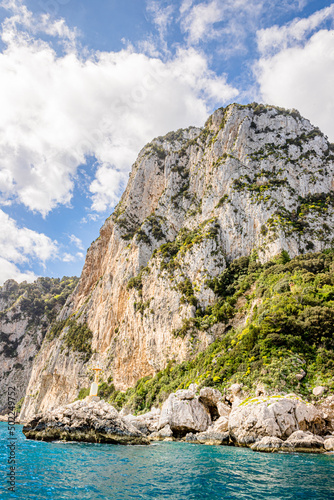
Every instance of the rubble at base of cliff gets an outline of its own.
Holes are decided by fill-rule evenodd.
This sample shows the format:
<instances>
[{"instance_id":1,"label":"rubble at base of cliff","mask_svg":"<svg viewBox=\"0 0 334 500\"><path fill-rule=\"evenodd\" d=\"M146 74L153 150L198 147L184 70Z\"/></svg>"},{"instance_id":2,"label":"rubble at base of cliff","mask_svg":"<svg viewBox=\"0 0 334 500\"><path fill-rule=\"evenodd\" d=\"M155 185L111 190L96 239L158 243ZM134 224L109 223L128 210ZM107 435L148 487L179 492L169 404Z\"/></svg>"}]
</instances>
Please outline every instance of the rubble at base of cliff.
<instances>
[{"instance_id":1,"label":"rubble at base of cliff","mask_svg":"<svg viewBox=\"0 0 334 500\"><path fill-rule=\"evenodd\" d=\"M254 451L275 452L334 453L334 396L329 396L316 406L303 400L295 394L245 397L239 384L232 385L228 393L223 395L216 389L205 387L198 391L196 384L191 384L190 388L173 392L163 404L161 409L153 407L148 413L136 416L123 409L119 412L111 405L97 397L88 397L83 400L35 416L24 426L23 431L28 439L51 441L57 440L117 444L147 444L157 441L179 441L196 444L248 447Z\"/></svg>"}]
</instances>

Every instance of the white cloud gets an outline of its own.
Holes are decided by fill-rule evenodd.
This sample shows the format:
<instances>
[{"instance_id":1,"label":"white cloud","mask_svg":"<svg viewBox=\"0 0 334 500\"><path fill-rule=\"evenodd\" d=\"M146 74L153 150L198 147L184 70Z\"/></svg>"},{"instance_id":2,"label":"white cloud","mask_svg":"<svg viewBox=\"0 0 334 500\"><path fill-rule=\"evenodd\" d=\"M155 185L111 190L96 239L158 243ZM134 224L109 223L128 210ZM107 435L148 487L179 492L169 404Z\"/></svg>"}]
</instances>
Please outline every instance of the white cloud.
<instances>
[{"instance_id":1,"label":"white cloud","mask_svg":"<svg viewBox=\"0 0 334 500\"><path fill-rule=\"evenodd\" d=\"M25 280L33 281L36 277L34 273L30 272L26 272L22 273L17 266L21 264L27 265L31 260L36 261L42 264L48 260L57 256L58 252L57 242L53 241L45 235L25 228L19 228L14 220L10 218L7 214L0 210L0 225L1 229L0 236L0 257L1 261L0 270L0 283L9 278L13 278L20 281Z\"/></svg>"},{"instance_id":2,"label":"white cloud","mask_svg":"<svg viewBox=\"0 0 334 500\"><path fill-rule=\"evenodd\" d=\"M2 38L6 47L0 55L0 187L3 202L19 201L31 210L46 214L59 204L70 204L78 166L85 163L88 156L97 158L96 175L90 186L93 208L97 210L106 210L118 200L121 185L140 149L154 137L183 126L203 124L212 105L223 105L239 93L227 83L224 76L217 77L209 68L206 56L195 49L179 50L176 55L165 60L135 52L132 47L116 52L95 53L85 57L75 45L75 34L61 21L52 22L48 16L35 17L20 3L13 0L7 3L14 12L2 26ZM55 36L54 42L64 41L66 52L59 55L54 49L52 43L38 38L38 33Z\"/></svg>"},{"instance_id":3,"label":"white cloud","mask_svg":"<svg viewBox=\"0 0 334 500\"><path fill-rule=\"evenodd\" d=\"M298 20L280 28L273 27L272 32L260 33L259 38L260 49L264 51L266 55L262 56L255 66L255 73L259 84L261 97L263 101L288 108L296 108L307 118L334 141L334 124L333 120L334 110L333 92L334 84L334 30L321 29L309 37L309 33L334 14L334 6L318 12L306 19Z\"/></svg>"},{"instance_id":4,"label":"white cloud","mask_svg":"<svg viewBox=\"0 0 334 500\"><path fill-rule=\"evenodd\" d=\"M172 23L173 19L173 14L176 6L167 3L167 5L161 5L161 2L154 0L148 0L147 4L147 8L148 12L152 15L154 24L157 26L161 41L165 42L164 43L164 48L167 49L167 45L166 44L165 39L167 32L168 26Z\"/></svg>"},{"instance_id":5,"label":"white cloud","mask_svg":"<svg viewBox=\"0 0 334 500\"><path fill-rule=\"evenodd\" d=\"M31 282L35 281L38 277L32 272L24 272L22 273L16 265L6 259L0 258L0 286L9 279L13 279L20 283L20 282L24 281Z\"/></svg>"},{"instance_id":6,"label":"white cloud","mask_svg":"<svg viewBox=\"0 0 334 500\"><path fill-rule=\"evenodd\" d=\"M304 42L307 35L308 35L326 21L334 19L334 3L332 5L314 13L307 18L299 19L295 19L286 25L282 26L276 25L266 29L259 30L257 33L257 40L259 51L264 55L271 55L280 50L285 49L297 42Z\"/></svg>"},{"instance_id":7,"label":"white cloud","mask_svg":"<svg viewBox=\"0 0 334 500\"><path fill-rule=\"evenodd\" d=\"M74 262L76 261L76 257L73 255L68 253L64 253L62 258L63 262L69 263L70 262Z\"/></svg>"},{"instance_id":8,"label":"white cloud","mask_svg":"<svg viewBox=\"0 0 334 500\"><path fill-rule=\"evenodd\" d=\"M213 38L216 34L213 27L213 25L223 20L223 11L221 3L217 0L214 0L208 3L201 3L196 5L191 8L192 2L186 1L181 4L180 14L187 13L186 18L185 16L181 25L185 33L188 33L188 39L191 44L196 44L204 38Z\"/></svg>"},{"instance_id":9,"label":"white cloud","mask_svg":"<svg viewBox=\"0 0 334 500\"><path fill-rule=\"evenodd\" d=\"M69 236L70 242L74 244L79 250L84 250L84 246L83 245L82 240L73 234Z\"/></svg>"}]
</instances>

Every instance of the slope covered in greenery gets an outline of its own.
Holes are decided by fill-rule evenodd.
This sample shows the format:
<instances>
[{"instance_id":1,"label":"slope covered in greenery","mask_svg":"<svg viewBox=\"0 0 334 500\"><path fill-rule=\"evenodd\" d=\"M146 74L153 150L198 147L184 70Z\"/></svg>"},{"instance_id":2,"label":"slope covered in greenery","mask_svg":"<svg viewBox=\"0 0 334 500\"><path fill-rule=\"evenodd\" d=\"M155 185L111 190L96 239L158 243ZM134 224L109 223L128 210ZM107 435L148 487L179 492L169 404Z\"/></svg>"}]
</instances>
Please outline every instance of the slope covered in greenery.
<instances>
[{"instance_id":1,"label":"slope covered in greenery","mask_svg":"<svg viewBox=\"0 0 334 500\"><path fill-rule=\"evenodd\" d=\"M78 281L77 277L50 278L40 277L35 282L31 283L24 282L19 284L12 280L6 283L5 286L0 288L0 298L7 302L7 307L0 312L0 319L4 318L9 311L14 311L14 316L10 319L14 321L22 315L29 316L32 323L39 324L44 317L44 323L48 326L56 317L60 309L65 303L67 298L74 289Z\"/></svg>"},{"instance_id":2,"label":"slope covered in greenery","mask_svg":"<svg viewBox=\"0 0 334 500\"><path fill-rule=\"evenodd\" d=\"M165 369L152 378L145 377L137 382L136 386L123 393L115 390L111 379L99 386L100 395L120 407L126 405L137 411L143 411L165 400L169 393L195 382L202 386L213 386L222 391L235 382L242 383L245 391L251 394L260 382L268 391L301 393L306 398L311 397L313 386L321 384L334 390L334 250L326 250L321 253L299 255L291 260L286 252L261 266L255 254L249 258L244 257L233 261L220 277L208 283L217 295L216 304L204 311L199 310L191 325L185 323L183 332L175 332L186 335L191 327L192 334L217 322L221 324L221 335L208 348L193 359L177 365L171 362ZM245 326L235 328L233 319L237 315L245 315L247 319Z\"/></svg>"}]
</instances>

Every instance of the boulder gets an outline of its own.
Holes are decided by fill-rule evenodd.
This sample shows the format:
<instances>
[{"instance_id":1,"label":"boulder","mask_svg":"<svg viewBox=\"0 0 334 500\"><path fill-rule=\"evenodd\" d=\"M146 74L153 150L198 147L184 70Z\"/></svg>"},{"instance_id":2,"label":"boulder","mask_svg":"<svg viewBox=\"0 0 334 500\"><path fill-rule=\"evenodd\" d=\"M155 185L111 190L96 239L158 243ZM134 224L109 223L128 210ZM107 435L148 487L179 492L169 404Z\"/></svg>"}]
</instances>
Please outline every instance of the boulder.
<instances>
[{"instance_id":1,"label":"boulder","mask_svg":"<svg viewBox=\"0 0 334 500\"><path fill-rule=\"evenodd\" d=\"M277 437L271 436L265 436L259 441L250 446L253 451L268 452L275 452L279 451L282 446L284 442L283 440Z\"/></svg>"},{"instance_id":2,"label":"boulder","mask_svg":"<svg viewBox=\"0 0 334 500\"><path fill-rule=\"evenodd\" d=\"M334 436L324 440L324 447L326 451L334 451Z\"/></svg>"},{"instance_id":3,"label":"boulder","mask_svg":"<svg viewBox=\"0 0 334 500\"><path fill-rule=\"evenodd\" d=\"M313 391L312 390L314 396L319 397L323 396L324 394L327 390L327 388L322 386L318 386L314 388Z\"/></svg>"},{"instance_id":4,"label":"boulder","mask_svg":"<svg viewBox=\"0 0 334 500\"><path fill-rule=\"evenodd\" d=\"M230 390L234 396L236 396L240 394L242 390L242 386L239 384L234 384L230 387L229 391Z\"/></svg>"},{"instance_id":5,"label":"boulder","mask_svg":"<svg viewBox=\"0 0 334 500\"><path fill-rule=\"evenodd\" d=\"M193 391L185 389L181 389L177 391L176 391L175 395L181 400L190 400L194 399L195 395L195 394Z\"/></svg>"},{"instance_id":6,"label":"boulder","mask_svg":"<svg viewBox=\"0 0 334 500\"><path fill-rule=\"evenodd\" d=\"M149 444L149 442L143 434L129 422L122 418L114 407L103 401L99 401L93 400L88 398L83 401L78 401L45 413L36 415L23 428L23 432L27 439L32 439L44 441L52 441L56 440L71 441L79 441L99 443L124 444Z\"/></svg>"},{"instance_id":7,"label":"boulder","mask_svg":"<svg viewBox=\"0 0 334 500\"><path fill-rule=\"evenodd\" d=\"M149 435L148 438L149 440L156 441L164 440L167 438L171 438L173 437L173 433L169 425L167 424L166 426L159 431L156 431Z\"/></svg>"},{"instance_id":8,"label":"boulder","mask_svg":"<svg viewBox=\"0 0 334 500\"><path fill-rule=\"evenodd\" d=\"M157 431L159 427L159 422L161 410L158 408L153 407L150 411L144 414L136 416L130 414L125 416L125 420L129 422L142 432L142 433L147 434Z\"/></svg>"},{"instance_id":9,"label":"boulder","mask_svg":"<svg viewBox=\"0 0 334 500\"><path fill-rule=\"evenodd\" d=\"M284 397L282 396L276 396L264 398L257 398L247 399L241 403L238 407L232 409L229 419L229 430L232 441L241 446L249 446L266 436L277 437L284 440L297 430L312 431L318 433L324 428L324 422L316 408L312 405L303 401L294 395Z\"/></svg>"},{"instance_id":10,"label":"boulder","mask_svg":"<svg viewBox=\"0 0 334 500\"><path fill-rule=\"evenodd\" d=\"M332 395L330 396L329 396L325 399L317 406L322 415L325 420L327 427L330 432L334 431L334 396Z\"/></svg>"},{"instance_id":11,"label":"boulder","mask_svg":"<svg viewBox=\"0 0 334 500\"><path fill-rule=\"evenodd\" d=\"M315 435L310 432L306 432L299 430L291 434L287 440L282 444L281 449L282 451L297 452L311 452L322 453L324 450L324 438Z\"/></svg>"},{"instance_id":12,"label":"boulder","mask_svg":"<svg viewBox=\"0 0 334 500\"><path fill-rule=\"evenodd\" d=\"M169 424L175 436L182 436L189 432L202 432L206 430L211 423L211 419L210 415L204 406L200 402L197 397L190 399L180 399L176 393L172 393L164 403L161 412L159 423L159 430Z\"/></svg>"},{"instance_id":13,"label":"boulder","mask_svg":"<svg viewBox=\"0 0 334 500\"><path fill-rule=\"evenodd\" d=\"M229 418L224 416L223 416L216 420L211 427L215 432L228 432L228 430Z\"/></svg>"},{"instance_id":14,"label":"boulder","mask_svg":"<svg viewBox=\"0 0 334 500\"><path fill-rule=\"evenodd\" d=\"M301 381L305 378L306 374L306 373L302 368L301 371L295 375L295 376L298 381Z\"/></svg>"},{"instance_id":15,"label":"boulder","mask_svg":"<svg viewBox=\"0 0 334 500\"><path fill-rule=\"evenodd\" d=\"M221 445L225 444L225 445L229 444L229 433L227 432L216 432L212 430L208 429L210 430L196 434L197 441L199 444L212 445Z\"/></svg>"},{"instance_id":16,"label":"boulder","mask_svg":"<svg viewBox=\"0 0 334 500\"><path fill-rule=\"evenodd\" d=\"M231 411L232 408L226 404L220 401L217 404L217 409L220 417L229 417L229 415Z\"/></svg>"}]
</instances>

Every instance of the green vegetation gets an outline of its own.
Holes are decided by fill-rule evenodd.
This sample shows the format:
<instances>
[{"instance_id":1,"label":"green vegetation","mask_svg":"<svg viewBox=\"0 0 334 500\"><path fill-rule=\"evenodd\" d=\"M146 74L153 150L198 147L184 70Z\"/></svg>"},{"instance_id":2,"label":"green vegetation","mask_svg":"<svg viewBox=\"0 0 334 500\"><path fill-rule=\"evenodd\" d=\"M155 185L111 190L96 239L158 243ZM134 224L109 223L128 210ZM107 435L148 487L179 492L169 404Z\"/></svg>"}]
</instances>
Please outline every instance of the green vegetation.
<instances>
[{"instance_id":1,"label":"green vegetation","mask_svg":"<svg viewBox=\"0 0 334 500\"><path fill-rule=\"evenodd\" d=\"M221 334L206 350L196 355L192 360L177 364L170 362L167 367L152 378L146 377L138 381L136 385L124 393L110 391L109 401L119 407L126 405L139 412L148 410L152 406L165 400L169 393L195 382L202 386L211 386L223 390L235 382L243 383L245 390L252 394L259 381L274 392L296 392L309 399L314 385L324 385L334 390L334 250L326 250L321 253L300 255L290 260L287 251L262 266L257 260L256 254L233 261L221 276L208 283L217 295L217 303L193 320L204 321L205 316L208 325L217 320L222 323ZM242 311L250 316L246 326L234 328L229 318ZM298 381L296 376L302 369L307 373L303 381ZM192 334L199 326L194 321Z\"/></svg>"},{"instance_id":2,"label":"green vegetation","mask_svg":"<svg viewBox=\"0 0 334 500\"><path fill-rule=\"evenodd\" d=\"M198 228L191 230L184 228L180 231L174 241L163 244L154 254L162 258L160 266L161 270L166 270L171 272L178 266L177 257L183 255L192 248L195 244L198 244L206 239L213 239L217 237L220 227L215 218L203 222Z\"/></svg>"},{"instance_id":3,"label":"green vegetation","mask_svg":"<svg viewBox=\"0 0 334 500\"><path fill-rule=\"evenodd\" d=\"M148 273L150 270L148 266L143 268L142 268L137 276L130 278L127 285L127 289L129 290L134 288L138 291L140 296L142 295L142 289L143 285L142 281L144 273Z\"/></svg>"},{"instance_id":4,"label":"green vegetation","mask_svg":"<svg viewBox=\"0 0 334 500\"><path fill-rule=\"evenodd\" d=\"M68 319L66 325L68 329L65 334L64 339L65 344L70 350L84 354L87 361L90 358L92 354L91 344L93 336L92 331L88 327L86 323L79 323L73 319Z\"/></svg>"},{"instance_id":5,"label":"green vegetation","mask_svg":"<svg viewBox=\"0 0 334 500\"><path fill-rule=\"evenodd\" d=\"M92 353L91 344L93 336L92 331L88 327L86 323L79 323L72 315L68 319L55 322L52 326L46 337L46 340L50 341L61 336L60 335L64 333L63 341L65 346L69 349L84 355L86 362L91 357Z\"/></svg>"},{"instance_id":6,"label":"green vegetation","mask_svg":"<svg viewBox=\"0 0 334 500\"><path fill-rule=\"evenodd\" d=\"M80 389L77 399L78 400L82 400L86 398L89 394L90 392L90 388L83 388L81 389Z\"/></svg>"},{"instance_id":7,"label":"green vegetation","mask_svg":"<svg viewBox=\"0 0 334 500\"><path fill-rule=\"evenodd\" d=\"M15 411L18 415L19 414L23 405L24 401L25 398L23 397L16 403L15 407Z\"/></svg>"},{"instance_id":8,"label":"green vegetation","mask_svg":"<svg viewBox=\"0 0 334 500\"><path fill-rule=\"evenodd\" d=\"M65 303L67 298L74 289L78 281L78 277L63 277L62 279L56 278L38 278L35 282L31 283L24 282L19 284L12 280L5 291L3 286L0 289L0 297L4 299L8 302L8 308L0 312L0 318L4 318L10 310L14 313L12 319L13 321L25 315L30 318L28 327L39 324L46 329L50 323L54 320L61 308Z\"/></svg>"}]
</instances>

